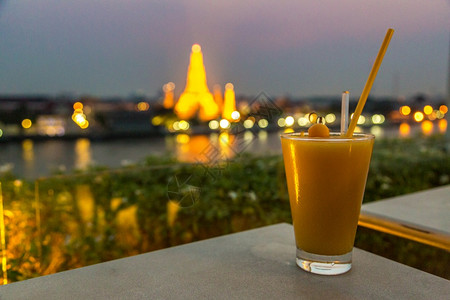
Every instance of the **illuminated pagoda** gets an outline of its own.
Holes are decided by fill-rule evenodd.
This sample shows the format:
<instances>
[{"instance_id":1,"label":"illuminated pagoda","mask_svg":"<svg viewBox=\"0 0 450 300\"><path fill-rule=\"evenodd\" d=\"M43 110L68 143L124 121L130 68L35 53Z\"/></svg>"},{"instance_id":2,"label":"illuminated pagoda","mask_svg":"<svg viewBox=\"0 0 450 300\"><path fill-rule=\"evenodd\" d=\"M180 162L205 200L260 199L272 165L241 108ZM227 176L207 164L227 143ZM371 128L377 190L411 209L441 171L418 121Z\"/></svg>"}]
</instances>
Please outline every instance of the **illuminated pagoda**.
<instances>
[{"instance_id":1,"label":"illuminated pagoda","mask_svg":"<svg viewBox=\"0 0 450 300\"><path fill-rule=\"evenodd\" d=\"M219 107L214 100L214 98L207 86L206 74L203 62L203 57L200 45L194 44L192 47L192 51L190 57L190 62L187 75L186 87L175 106L175 112L179 119L191 119L195 117L198 111L198 116L201 121L208 121L216 118L219 114Z\"/></svg>"},{"instance_id":2,"label":"illuminated pagoda","mask_svg":"<svg viewBox=\"0 0 450 300\"><path fill-rule=\"evenodd\" d=\"M227 120L230 121L236 119L232 117L233 112L236 111L235 96L234 87L232 83L227 83L225 86L224 104L223 105L222 118Z\"/></svg>"}]
</instances>

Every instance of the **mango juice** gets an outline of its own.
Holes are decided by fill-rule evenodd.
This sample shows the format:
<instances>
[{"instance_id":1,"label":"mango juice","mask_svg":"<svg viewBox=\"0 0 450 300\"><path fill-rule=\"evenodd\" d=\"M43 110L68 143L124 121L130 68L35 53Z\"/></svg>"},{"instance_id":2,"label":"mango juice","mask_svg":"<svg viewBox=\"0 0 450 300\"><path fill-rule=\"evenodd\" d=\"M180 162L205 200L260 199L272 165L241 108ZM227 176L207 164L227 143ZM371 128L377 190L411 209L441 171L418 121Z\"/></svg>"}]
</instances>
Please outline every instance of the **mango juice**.
<instances>
[{"instance_id":1,"label":"mango juice","mask_svg":"<svg viewBox=\"0 0 450 300\"><path fill-rule=\"evenodd\" d=\"M299 134L282 134L281 140L296 242L298 248L309 253L321 255L342 255L352 251L361 206L370 163L374 140L374 135L354 134L353 138L344 138L337 134L333 134L329 137L310 138Z\"/></svg>"}]
</instances>

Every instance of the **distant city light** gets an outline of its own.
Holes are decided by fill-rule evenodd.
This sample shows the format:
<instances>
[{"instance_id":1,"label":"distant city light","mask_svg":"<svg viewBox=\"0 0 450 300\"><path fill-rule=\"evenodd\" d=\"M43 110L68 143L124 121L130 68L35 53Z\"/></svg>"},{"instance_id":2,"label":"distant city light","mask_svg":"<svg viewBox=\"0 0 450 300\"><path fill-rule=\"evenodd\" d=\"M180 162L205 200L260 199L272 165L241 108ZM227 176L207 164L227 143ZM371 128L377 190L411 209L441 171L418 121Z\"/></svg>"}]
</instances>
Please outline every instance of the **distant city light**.
<instances>
[{"instance_id":1,"label":"distant city light","mask_svg":"<svg viewBox=\"0 0 450 300\"><path fill-rule=\"evenodd\" d=\"M316 123L318 116L318 114L314 112L312 112L308 114L307 117L308 121L313 124Z\"/></svg>"},{"instance_id":2,"label":"distant city light","mask_svg":"<svg viewBox=\"0 0 450 300\"><path fill-rule=\"evenodd\" d=\"M385 118L384 115L380 114L376 114L374 115L373 115L371 119L372 119L372 123L375 124L383 124L385 122Z\"/></svg>"},{"instance_id":3,"label":"distant city light","mask_svg":"<svg viewBox=\"0 0 450 300\"><path fill-rule=\"evenodd\" d=\"M250 119L246 119L243 124L246 129L249 129L253 127L254 126L254 122L253 120L249 118Z\"/></svg>"},{"instance_id":4,"label":"distant city light","mask_svg":"<svg viewBox=\"0 0 450 300\"><path fill-rule=\"evenodd\" d=\"M297 122L298 122L298 125L301 126L306 126L309 122L308 118L304 117L300 117Z\"/></svg>"},{"instance_id":5,"label":"distant city light","mask_svg":"<svg viewBox=\"0 0 450 300\"><path fill-rule=\"evenodd\" d=\"M240 116L240 113L237 111L233 111L231 114L231 118L234 120L239 120Z\"/></svg>"},{"instance_id":6,"label":"distant city light","mask_svg":"<svg viewBox=\"0 0 450 300\"><path fill-rule=\"evenodd\" d=\"M332 113L330 113L326 115L325 118L326 123L331 124L335 122L336 120L336 115Z\"/></svg>"},{"instance_id":7,"label":"distant city light","mask_svg":"<svg viewBox=\"0 0 450 300\"><path fill-rule=\"evenodd\" d=\"M411 109L410 107L405 105L405 106L400 107L400 113L405 116L407 116L411 113Z\"/></svg>"},{"instance_id":8,"label":"distant city light","mask_svg":"<svg viewBox=\"0 0 450 300\"><path fill-rule=\"evenodd\" d=\"M222 129L226 129L230 128L231 124L230 123L227 119L221 119L219 123L219 124Z\"/></svg>"},{"instance_id":9,"label":"distant city light","mask_svg":"<svg viewBox=\"0 0 450 300\"><path fill-rule=\"evenodd\" d=\"M287 127L289 127L293 126L295 122L295 120L292 116L288 116L287 118L286 116L285 123Z\"/></svg>"},{"instance_id":10,"label":"distant city light","mask_svg":"<svg viewBox=\"0 0 450 300\"><path fill-rule=\"evenodd\" d=\"M436 111L436 118L439 119L443 119L445 116L444 112L443 114L441 110L437 110L439 111Z\"/></svg>"},{"instance_id":11,"label":"distant city light","mask_svg":"<svg viewBox=\"0 0 450 300\"><path fill-rule=\"evenodd\" d=\"M285 118L279 118L277 122L278 126L280 127L284 127L286 125Z\"/></svg>"},{"instance_id":12,"label":"distant city light","mask_svg":"<svg viewBox=\"0 0 450 300\"><path fill-rule=\"evenodd\" d=\"M424 114L422 112L418 111L419 112L415 112L414 115L414 119L416 122L420 122L423 121L424 117Z\"/></svg>"},{"instance_id":13,"label":"distant city light","mask_svg":"<svg viewBox=\"0 0 450 300\"><path fill-rule=\"evenodd\" d=\"M157 126L161 125L164 120L161 116L156 116L152 118L152 124L155 126Z\"/></svg>"},{"instance_id":14,"label":"distant city light","mask_svg":"<svg viewBox=\"0 0 450 300\"><path fill-rule=\"evenodd\" d=\"M3 135L3 131L4 130L0 129L0 137L4 136Z\"/></svg>"},{"instance_id":15,"label":"distant city light","mask_svg":"<svg viewBox=\"0 0 450 300\"><path fill-rule=\"evenodd\" d=\"M176 121L172 124L173 129L176 131L180 130L179 123L180 122Z\"/></svg>"},{"instance_id":16,"label":"distant city light","mask_svg":"<svg viewBox=\"0 0 450 300\"><path fill-rule=\"evenodd\" d=\"M74 112L72 115L72 119L81 129L85 129L89 127L89 123L86 116L83 111L83 105L81 102L77 102L73 104ZM64 132L53 126L52 127L48 127L44 129L45 133L46 134L50 136L58 135L62 135L65 133Z\"/></svg>"},{"instance_id":17,"label":"distant city light","mask_svg":"<svg viewBox=\"0 0 450 300\"><path fill-rule=\"evenodd\" d=\"M446 114L448 111L448 107L446 105L442 105L439 107L439 111L443 114Z\"/></svg>"},{"instance_id":18,"label":"distant city light","mask_svg":"<svg viewBox=\"0 0 450 300\"><path fill-rule=\"evenodd\" d=\"M25 129L29 129L32 125L32 121L29 119L24 119L21 123L22 127Z\"/></svg>"},{"instance_id":19,"label":"distant city light","mask_svg":"<svg viewBox=\"0 0 450 300\"><path fill-rule=\"evenodd\" d=\"M358 119L357 124L360 125L364 124L366 121L366 119L364 115L360 115Z\"/></svg>"},{"instance_id":20,"label":"distant city light","mask_svg":"<svg viewBox=\"0 0 450 300\"><path fill-rule=\"evenodd\" d=\"M190 126L190 125L187 121L183 120L180 120L178 124L180 130L188 130Z\"/></svg>"},{"instance_id":21,"label":"distant city light","mask_svg":"<svg viewBox=\"0 0 450 300\"><path fill-rule=\"evenodd\" d=\"M145 102L139 102L137 105L138 112L139 111L148 111L150 107L149 103Z\"/></svg>"},{"instance_id":22,"label":"distant city light","mask_svg":"<svg viewBox=\"0 0 450 300\"><path fill-rule=\"evenodd\" d=\"M261 128L266 128L269 124L268 120L264 119L260 119L258 122L258 126Z\"/></svg>"},{"instance_id":23,"label":"distant city light","mask_svg":"<svg viewBox=\"0 0 450 300\"><path fill-rule=\"evenodd\" d=\"M83 120L85 121L79 124L79 125L81 129L85 129L89 127L89 122L87 120ZM55 133L58 134L58 132Z\"/></svg>"},{"instance_id":24,"label":"distant city light","mask_svg":"<svg viewBox=\"0 0 450 300\"><path fill-rule=\"evenodd\" d=\"M430 115L433 111L433 110L432 106L428 105L426 105L423 110L423 111L426 115Z\"/></svg>"},{"instance_id":25,"label":"distant city light","mask_svg":"<svg viewBox=\"0 0 450 300\"><path fill-rule=\"evenodd\" d=\"M437 118L437 113L440 111L436 110L433 110L433 112L427 116L429 120L433 121L434 120Z\"/></svg>"},{"instance_id":26,"label":"distant city light","mask_svg":"<svg viewBox=\"0 0 450 300\"><path fill-rule=\"evenodd\" d=\"M214 130L218 129L220 125L218 121L216 120L211 120L209 123L209 128L213 130Z\"/></svg>"},{"instance_id":27,"label":"distant city light","mask_svg":"<svg viewBox=\"0 0 450 300\"><path fill-rule=\"evenodd\" d=\"M80 102L75 102L73 105L73 109L76 110L82 110L83 108L83 104Z\"/></svg>"}]
</instances>

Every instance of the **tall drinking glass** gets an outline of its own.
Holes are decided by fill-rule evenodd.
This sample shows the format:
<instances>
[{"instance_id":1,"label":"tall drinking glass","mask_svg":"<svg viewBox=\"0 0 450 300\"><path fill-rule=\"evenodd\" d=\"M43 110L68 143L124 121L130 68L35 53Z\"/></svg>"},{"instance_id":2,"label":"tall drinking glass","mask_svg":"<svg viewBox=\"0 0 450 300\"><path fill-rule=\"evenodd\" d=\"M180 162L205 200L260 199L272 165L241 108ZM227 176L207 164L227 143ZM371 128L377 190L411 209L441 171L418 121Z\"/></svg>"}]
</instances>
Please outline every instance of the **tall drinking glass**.
<instances>
[{"instance_id":1,"label":"tall drinking glass","mask_svg":"<svg viewBox=\"0 0 450 300\"><path fill-rule=\"evenodd\" d=\"M281 141L295 235L297 249L296 262L298 266L308 272L326 275L335 275L347 272L351 267L353 246L367 177L374 143L374 136L370 134L355 134L350 138L343 137L338 133L331 133L329 137L308 137L308 134L289 133L281 135Z\"/></svg>"}]
</instances>

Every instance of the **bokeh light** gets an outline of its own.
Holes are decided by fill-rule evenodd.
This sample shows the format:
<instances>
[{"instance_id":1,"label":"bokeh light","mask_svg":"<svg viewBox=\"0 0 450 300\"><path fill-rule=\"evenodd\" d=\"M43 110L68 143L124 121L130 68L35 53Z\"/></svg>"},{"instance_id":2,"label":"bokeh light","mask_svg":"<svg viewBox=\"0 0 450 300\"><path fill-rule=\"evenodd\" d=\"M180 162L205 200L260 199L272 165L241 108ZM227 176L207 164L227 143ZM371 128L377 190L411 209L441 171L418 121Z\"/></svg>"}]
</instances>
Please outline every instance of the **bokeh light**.
<instances>
[{"instance_id":1,"label":"bokeh light","mask_svg":"<svg viewBox=\"0 0 450 300\"><path fill-rule=\"evenodd\" d=\"M253 120L249 118L250 119L246 119L243 124L246 129L249 129L253 127L254 126L254 122Z\"/></svg>"},{"instance_id":2,"label":"bokeh light","mask_svg":"<svg viewBox=\"0 0 450 300\"><path fill-rule=\"evenodd\" d=\"M427 105L423 108L423 112L427 115L430 115L433 111L433 110L432 106L428 105Z\"/></svg>"},{"instance_id":3,"label":"bokeh light","mask_svg":"<svg viewBox=\"0 0 450 300\"><path fill-rule=\"evenodd\" d=\"M209 123L209 128L213 130L215 130L219 128L219 122L216 120L211 120Z\"/></svg>"},{"instance_id":4,"label":"bokeh light","mask_svg":"<svg viewBox=\"0 0 450 300\"><path fill-rule=\"evenodd\" d=\"M231 114L231 118L234 120L239 120L240 116L240 113L237 111L233 111Z\"/></svg>"},{"instance_id":5,"label":"bokeh light","mask_svg":"<svg viewBox=\"0 0 450 300\"><path fill-rule=\"evenodd\" d=\"M357 124L360 125L364 124L366 121L366 117L364 115L360 115L358 119Z\"/></svg>"},{"instance_id":6,"label":"bokeh light","mask_svg":"<svg viewBox=\"0 0 450 300\"><path fill-rule=\"evenodd\" d=\"M285 121L285 125L288 127L290 127L294 125L295 121L293 117L291 116L287 116L289 117L286 117Z\"/></svg>"},{"instance_id":7,"label":"bokeh light","mask_svg":"<svg viewBox=\"0 0 450 300\"><path fill-rule=\"evenodd\" d=\"M405 106L400 107L400 113L405 116L407 116L411 113L411 109L410 107L405 105Z\"/></svg>"},{"instance_id":8,"label":"bokeh light","mask_svg":"<svg viewBox=\"0 0 450 300\"><path fill-rule=\"evenodd\" d=\"M82 110L83 108L83 104L80 102L75 102L73 105L73 109L76 110Z\"/></svg>"},{"instance_id":9,"label":"bokeh light","mask_svg":"<svg viewBox=\"0 0 450 300\"><path fill-rule=\"evenodd\" d=\"M184 120L180 120L178 124L180 130L188 130L190 128L190 124L186 121Z\"/></svg>"},{"instance_id":10,"label":"bokeh light","mask_svg":"<svg viewBox=\"0 0 450 300\"><path fill-rule=\"evenodd\" d=\"M330 113L325 116L325 120L327 124L331 124L335 122L336 120L336 115L332 113Z\"/></svg>"},{"instance_id":11,"label":"bokeh light","mask_svg":"<svg viewBox=\"0 0 450 300\"><path fill-rule=\"evenodd\" d=\"M266 128L269 124L268 120L264 119L260 119L258 122L258 126L261 128Z\"/></svg>"},{"instance_id":12,"label":"bokeh light","mask_svg":"<svg viewBox=\"0 0 450 300\"><path fill-rule=\"evenodd\" d=\"M300 117L297 122L298 122L298 125L303 127L308 125L309 123L309 121L307 117Z\"/></svg>"},{"instance_id":13,"label":"bokeh light","mask_svg":"<svg viewBox=\"0 0 450 300\"><path fill-rule=\"evenodd\" d=\"M372 123L375 124L383 124L385 122L385 118L384 115L380 114L376 114L372 116Z\"/></svg>"},{"instance_id":14,"label":"bokeh light","mask_svg":"<svg viewBox=\"0 0 450 300\"><path fill-rule=\"evenodd\" d=\"M138 112L139 111L148 111L150 107L149 103L145 102L139 102L137 105Z\"/></svg>"},{"instance_id":15,"label":"bokeh light","mask_svg":"<svg viewBox=\"0 0 450 300\"><path fill-rule=\"evenodd\" d=\"M423 121L424 117L424 114L422 112L418 111L419 112L415 112L414 115L414 119L416 122L420 122Z\"/></svg>"},{"instance_id":16,"label":"bokeh light","mask_svg":"<svg viewBox=\"0 0 450 300\"><path fill-rule=\"evenodd\" d=\"M231 124L230 123L227 119L221 119L219 123L219 124L222 129L226 129L230 128Z\"/></svg>"},{"instance_id":17,"label":"bokeh light","mask_svg":"<svg viewBox=\"0 0 450 300\"><path fill-rule=\"evenodd\" d=\"M32 121L29 119L24 119L21 123L22 127L25 129L29 129L32 125Z\"/></svg>"}]
</instances>

